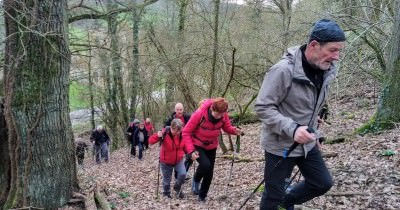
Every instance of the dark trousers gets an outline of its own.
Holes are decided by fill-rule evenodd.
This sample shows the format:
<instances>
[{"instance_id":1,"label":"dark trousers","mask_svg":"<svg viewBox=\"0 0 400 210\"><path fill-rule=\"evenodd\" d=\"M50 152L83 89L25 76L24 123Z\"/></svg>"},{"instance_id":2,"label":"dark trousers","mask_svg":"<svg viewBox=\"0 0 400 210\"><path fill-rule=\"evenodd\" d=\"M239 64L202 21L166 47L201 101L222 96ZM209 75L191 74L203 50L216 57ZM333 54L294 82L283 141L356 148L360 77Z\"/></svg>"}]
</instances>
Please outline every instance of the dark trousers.
<instances>
[{"instance_id":1,"label":"dark trousers","mask_svg":"<svg viewBox=\"0 0 400 210\"><path fill-rule=\"evenodd\" d=\"M143 142L139 142L138 144L139 152L139 157L138 155L139 160L141 160L143 156L144 145Z\"/></svg>"},{"instance_id":2,"label":"dark trousers","mask_svg":"<svg viewBox=\"0 0 400 210\"><path fill-rule=\"evenodd\" d=\"M143 145L144 143L144 149L148 150L147 149L149 148L149 144L148 139L149 138L145 139Z\"/></svg>"},{"instance_id":3,"label":"dark trousers","mask_svg":"<svg viewBox=\"0 0 400 210\"><path fill-rule=\"evenodd\" d=\"M78 147L76 149L76 155L78 162L79 165L83 165L84 158L85 154L85 148L78 145Z\"/></svg>"},{"instance_id":4,"label":"dark trousers","mask_svg":"<svg viewBox=\"0 0 400 210\"><path fill-rule=\"evenodd\" d=\"M108 162L108 145L107 143L103 143L101 144L95 144L95 151L96 159L96 163L100 163L101 162L101 158L104 158L105 162Z\"/></svg>"},{"instance_id":5,"label":"dark trousers","mask_svg":"<svg viewBox=\"0 0 400 210\"><path fill-rule=\"evenodd\" d=\"M275 168L273 168L278 161L282 159L282 157L265 152L265 159L266 159L264 172L265 184L265 189L262 195L260 206L260 210L277 210L279 205L285 208L291 207L296 204L301 204L313 198L324 194L332 187L333 183L332 179L319 150L315 146L307 155L306 157L289 157L281 161L281 163ZM286 195L285 190L285 179L290 178L293 169L295 165L297 165L305 180L293 186L293 187Z\"/></svg>"},{"instance_id":6,"label":"dark trousers","mask_svg":"<svg viewBox=\"0 0 400 210\"><path fill-rule=\"evenodd\" d=\"M203 198L207 197L207 194L209 190L213 176L214 165L216 156L216 149L210 150L206 150L200 147L195 146L196 149L199 153L199 159L198 157L197 161L199 164L195 173L194 177L194 181L197 182L201 182L199 194L199 197Z\"/></svg>"},{"instance_id":7,"label":"dark trousers","mask_svg":"<svg viewBox=\"0 0 400 210\"><path fill-rule=\"evenodd\" d=\"M142 142L139 142L137 145L131 144L131 149L130 153L132 157L135 157L136 155L136 146L138 146L139 150L139 157L137 158L142 159L143 155L143 152L144 146Z\"/></svg>"},{"instance_id":8,"label":"dark trousers","mask_svg":"<svg viewBox=\"0 0 400 210\"><path fill-rule=\"evenodd\" d=\"M132 157L135 157L136 155L136 145L131 143L131 148L130 153Z\"/></svg>"}]
</instances>

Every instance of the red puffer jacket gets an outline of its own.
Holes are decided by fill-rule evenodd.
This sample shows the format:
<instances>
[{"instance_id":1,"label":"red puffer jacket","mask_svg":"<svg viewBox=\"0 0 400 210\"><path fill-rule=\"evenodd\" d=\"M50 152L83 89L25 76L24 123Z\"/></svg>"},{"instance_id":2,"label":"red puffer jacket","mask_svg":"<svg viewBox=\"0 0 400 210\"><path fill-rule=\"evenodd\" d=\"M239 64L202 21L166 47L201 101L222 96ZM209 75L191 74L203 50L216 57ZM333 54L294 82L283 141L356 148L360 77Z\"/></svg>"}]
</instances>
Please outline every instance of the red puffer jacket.
<instances>
[{"instance_id":1,"label":"red puffer jacket","mask_svg":"<svg viewBox=\"0 0 400 210\"><path fill-rule=\"evenodd\" d=\"M182 134L184 140L191 141L195 145L203 148L207 150L216 149L219 143L218 138L221 132L221 129L227 133L235 135L236 133L236 128L231 125L229 118L227 113L224 114L220 121L214 124L209 120L208 113L212 103L212 99L208 99L202 104L200 108L193 113L190 119L183 129Z\"/></svg>"},{"instance_id":2,"label":"red puffer jacket","mask_svg":"<svg viewBox=\"0 0 400 210\"><path fill-rule=\"evenodd\" d=\"M194 149L193 145L189 142L185 141L180 135L173 136L169 129L163 129L163 133L164 139L162 140L160 152L160 161L166 164L171 165L176 165L183 157L185 153L190 153L194 151ZM149 138L149 142L151 145L156 143L160 141L161 138L159 138L157 133L155 133Z\"/></svg>"}]
</instances>

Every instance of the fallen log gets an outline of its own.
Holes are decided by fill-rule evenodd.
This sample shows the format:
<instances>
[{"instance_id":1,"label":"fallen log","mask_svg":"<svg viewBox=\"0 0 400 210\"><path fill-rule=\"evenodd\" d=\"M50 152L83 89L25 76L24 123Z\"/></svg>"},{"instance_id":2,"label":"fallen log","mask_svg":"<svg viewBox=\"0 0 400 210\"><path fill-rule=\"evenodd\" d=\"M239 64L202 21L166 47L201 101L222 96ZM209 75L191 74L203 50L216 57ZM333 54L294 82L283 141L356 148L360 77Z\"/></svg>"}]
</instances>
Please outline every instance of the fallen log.
<instances>
[{"instance_id":1,"label":"fallen log","mask_svg":"<svg viewBox=\"0 0 400 210\"><path fill-rule=\"evenodd\" d=\"M90 190L89 189L89 194L90 195L86 196L85 201L85 209L90 210L97 210L97 205L96 207L94 192L95 187L91 187L93 188Z\"/></svg>"},{"instance_id":2,"label":"fallen log","mask_svg":"<svg viewBox=\"0 0 400 210\"><path fill-rule=\"evenodd\" d=\"M69 204L73 204L84 203L85 201L85 199L79 198L74 198L70 199L67 203Z\"/></svg>"},{"instance_id":3,"label":"fallen log","mask_svg":"<svg viewBox=\"0 0 400 210\"><path fill-rule=\"evenodd\" d=\"M106 210L111 210L110 204L109 203L102 195L97 187L96 187L94 191L94 195L95 199L98 203L101 209Z\"/></svg>"}]
</instances>

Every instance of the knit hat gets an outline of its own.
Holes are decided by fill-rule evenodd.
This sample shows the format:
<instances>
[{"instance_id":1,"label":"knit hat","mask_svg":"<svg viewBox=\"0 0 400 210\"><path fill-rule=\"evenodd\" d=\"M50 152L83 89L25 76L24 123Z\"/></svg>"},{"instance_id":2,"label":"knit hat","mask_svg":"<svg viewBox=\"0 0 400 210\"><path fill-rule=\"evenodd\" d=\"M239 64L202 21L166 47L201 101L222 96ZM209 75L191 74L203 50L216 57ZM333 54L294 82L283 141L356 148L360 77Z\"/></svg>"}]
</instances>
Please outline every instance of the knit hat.
<instances>
[{"instance_id":1,"label":"knit hat","mask_svg":"<svg viewBox=\"0 0 400 210\"><path fill-rule=\"evenodd\" d=\"M326 19L321 19L314 24L314 28L312 30L310 34L309 43L313 40L315 40L319 42L339 42L344 41L346 40L345 35L343 31L340 27L335 21Z\"/></svg>"}]
</instances>

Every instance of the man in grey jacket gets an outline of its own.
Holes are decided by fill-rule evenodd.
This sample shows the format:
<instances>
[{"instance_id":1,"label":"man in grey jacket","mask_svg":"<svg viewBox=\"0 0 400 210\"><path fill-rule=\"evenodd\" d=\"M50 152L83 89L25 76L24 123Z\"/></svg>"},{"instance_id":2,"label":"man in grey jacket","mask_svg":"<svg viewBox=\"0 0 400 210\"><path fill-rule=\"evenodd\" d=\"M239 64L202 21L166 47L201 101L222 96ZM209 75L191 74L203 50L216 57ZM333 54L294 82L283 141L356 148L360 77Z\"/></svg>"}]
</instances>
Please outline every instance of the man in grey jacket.
<instances>
[{"instance_id":1,"label":"man in grey jacket","mask_svg":"<svg viewBox=\"0 0 400 210\"><path fill-rule=\"evenodd\" d=\"M266 74L255 104L256 113L262 122L261 145L265 152L265 169L264 173L265 187L260 206L261 210L277 209L281 207L288 209L293 209L294 205L303 203L325 193L332 187L333 183L331 176L321 156L317 129L319 112L326 101L328 94L328 86L337 74L335 62L339 60L340 51L344 48L345 34L338 24L331 20L323 19L316 22L312 30L307 44L300 46L289 48L280 61L272 67ZM295 165L297 165L306 180L297 184L289 191L285 193L285 182L290 176ZM289 149L296 141L299 145L283 161L284 151ZM315 129L315 133L307 132Z\"/></svg>"}]
</instances>

